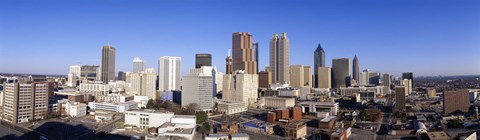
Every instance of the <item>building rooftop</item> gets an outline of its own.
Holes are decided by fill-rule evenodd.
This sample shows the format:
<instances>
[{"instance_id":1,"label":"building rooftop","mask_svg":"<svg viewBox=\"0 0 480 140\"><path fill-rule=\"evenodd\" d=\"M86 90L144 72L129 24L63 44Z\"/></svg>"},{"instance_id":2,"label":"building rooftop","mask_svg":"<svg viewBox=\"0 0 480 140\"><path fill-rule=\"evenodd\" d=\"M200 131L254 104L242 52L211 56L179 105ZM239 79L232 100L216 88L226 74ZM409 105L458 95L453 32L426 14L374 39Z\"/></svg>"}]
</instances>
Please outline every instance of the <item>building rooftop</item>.
<instances>
[{"instance_id":1,"label":"building rooftop","mask_svg":"<svg viewBox=\"0 0 480 140\"><path fill-rule=\"evenodd\" d=\"M443 131L439 131L437 132L427 132L427 135L429 139L448 139L448 135Z\"/></svg>"},{"instance_id":2,"label":"building rooftop","mask_svg":"<svg viewBox=\"0 0 480 140\"><path fill-rule=\"evenodd\" d=\"M322 105L329 106L333 106L339 103L335 102L302 102L299 104L309 104Z\"/></svg>"},{"instance_id":3,"label":"building rooftop","mask_svg":"<svg viewBox=\"0 0 480 140\"><path fill-rule=\"evenodd\" d=\"M192 134L194 130L194 128L176 128L172 131L168 131L165 133L169 133L182 134Z\"/></svg>"},{"instance_id":4,"label":"building rooftop","mask_svg":"<svg viewBox=\"0 0 480 140\"><path fill-rule=\"evenodd\" d=\"M237 133L235 134L231 134L231 137L249 137L249 135L245 133Z\"/></svg>"},{"instance_id":5,"label":"building rooftop","mask_svg":"<svg viewBox=\"0 0 480 140\"><path fill-rule=\"evenodd\" d=\"M145 109L140 109L136 110L127 111L125 112L129 112L144 113L163 113L174 114L174 112L163 111L159 110Z\"/></svg>"},{"instance_id":6,"label":"building rooftop","mask_svg":"<svg viewBox=\"0 0 480 140\"><path fill-rule=\"evenodd\" d=\"M324 117L321 121L320 119L320 122L329 122L335 119L337 117L335 116L329 116L325 118Z\"/></svg>"}]
</instances>

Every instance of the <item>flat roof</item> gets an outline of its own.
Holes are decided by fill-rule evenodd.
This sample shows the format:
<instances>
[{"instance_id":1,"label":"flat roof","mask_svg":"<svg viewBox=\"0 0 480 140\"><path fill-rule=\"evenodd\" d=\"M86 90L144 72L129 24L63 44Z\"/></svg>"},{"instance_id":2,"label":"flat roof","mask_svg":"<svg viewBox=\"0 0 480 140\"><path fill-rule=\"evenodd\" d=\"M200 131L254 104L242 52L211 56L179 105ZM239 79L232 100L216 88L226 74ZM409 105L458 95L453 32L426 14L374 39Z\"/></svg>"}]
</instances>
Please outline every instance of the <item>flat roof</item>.
<instances>
[{"instance_id":1,"label":"flat roof","mask_svg":"<svg viewBox=\"0 0 480 140\"><path fill-rule=\"evenodd\" d=\"M336 116L329 116L325 118L324 117L321 121L320 119L320 122L329 122L336 118Z\"/></svg>"},{"instance_id":2,"label":"flat roof","mask_svg":"<svg viewBox=\"0 0 480 140\"><path fill-rule=\"evenodd\" d=\"M172 131L168 131L165 133L169 133L182 134L192 134L194 129L195 128L176 128Z\"/></svg>"},{"instance_id":3,"label":"flat roof","mask_svg":"<svg viewBox=\"0 0 480 140\"><path fill-rule=\"evenodd\" d=\"M447 138L448 138L448 135L443 131L439 131L437 132L427 132L428 137L431 139Z\"/></svg>"},{"instance_id":4,"label":"flat roof","mask_svg":"<svg viewBox=\"0 0 480 140\"><path fill-rule=\"evenodd\" d=\"M308 101L310 102L302 102L299 104L308 104L323 105L328 105L332 106L339 103L335 102L312 102Z\"/></svg>"},{"instance_id":5,"label":"flat roof","mask_svg":"<svg viewBox=\"0 0 480 140\"><path fill-rule=\"evenodd\" d=\"M231 137L249 137L249 135L245 133L234 133L236 134L231 134Z\"/></svg>"}]
</instances>

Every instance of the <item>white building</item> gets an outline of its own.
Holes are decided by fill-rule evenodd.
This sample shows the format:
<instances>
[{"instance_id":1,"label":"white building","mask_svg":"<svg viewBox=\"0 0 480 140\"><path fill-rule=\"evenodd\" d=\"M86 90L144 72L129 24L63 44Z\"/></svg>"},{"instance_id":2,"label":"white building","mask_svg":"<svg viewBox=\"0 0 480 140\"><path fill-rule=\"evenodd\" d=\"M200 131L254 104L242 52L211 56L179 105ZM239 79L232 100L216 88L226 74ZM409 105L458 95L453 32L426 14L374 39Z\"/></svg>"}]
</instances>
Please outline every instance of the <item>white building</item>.
<instances>
[{"instance_id":1,"label":"white building","mask_svg":"<svg viewBox=\"0 0 480 140\"><path fill-rule=\"evenodd\" d=\"M384 95L384 86L375 86L371 87L361 86L358 86L354 87L340 87L340 95L346 96L350 96L354 94L354 93L365 92L374 92L376 96L377 95Z\"/></svg>"},{"instance_id":2,"label":"white building","mask_svg":"<svg viewBox=\"0 0 480 140\"><path fill-rule=\"evenodd\" d=\"M299 89L288 87L290 88L282 88L278 89L278 93L279 95L277 96L286 97L297 97L301 96L300 91Z\"/></svg>"},{"instance_id":3,"label":"white building","mask_svg":"<svg viewBox=\"0 0 480 140\"><path fill-rule=\"evenodd\" d=\"M134 102L136 102L138 106L138 108L146 108L146 106L148 102L149 99L148 96L134 96Z\"/></svg>"},{"instance_id":4,"label":"white building","mask_svg":"<svg viewBox=\"0 0 480 140\"><path fill-rule=\"evenodd\" d=\"M118 112L123 113L126 111L130 110L137 109L138 106L136 102L132 101L128 101L130 102L118 103L112 103L100 102L102 103L94 102L89 102L88 105L92 110L100 110L114 112Z\"/></svg>"},{"instance_id":5,"label":"white building","mask_svg":"<svg viewBox=\"0 0 480 140\"><path fill-rule=\"evenodd\" d=\"M265 97L263 98L264 102L264 105L265 107L276 108L295 107L295 98L289 98L273 97Z\"/></svg>"},{"instance_id":6,"label":"white building","mask_svg":"<svg viewBox=\"0 0 480 140\"><path fill-rule=\"evenodd\" d=\"M248 74L244 72L246 71L241 70L240 71L236 71L235 74L230 74L224 75L223 88L222 92L223 96L223 99L231 101L238 101L242 102L247 106L256 103L258 96L258 75L256 74Z\"/></svg>"},{"instance_id":7,"label":"white building","mask_svg":"<svg viewBox=\"0 0 480 140\"><path fill-rule=\"evenodd\" d=\"M159 91L161 91L180 90L181 66L181 57L163 56L159 58L158 66L159 86Z\"/></svg>"},{"instance_id":8,"label":"white building","mask_svg":"<svg viewBox=\"0 0 480 140\"><path fill-rule=\"evenodd\" d=\"M480 93L480 89L470 89L469 92L469 98L470 102L473 102L478 100L478 94Z\"/></svg>"},{"instance_id":9,"label":"white building","mask_svg":"<svg viewBox=\"0 0 480 140\"><path fill-rule=\"evenodd\" d=\"M110 89L108 84L98 83L81 83L79 86L80 93L81 92L89 92L93 93L94 96L104 95L109 94Z\"/></svg>"},{"instance_id":10,"label":"white building","mask_svg":"<svg viewBox=\"0 0 480 140\"><path fill-rule=\"evenodd\" d=\"M413 87L412 84L412 80L410 79L403 79L401 83L401 86L402 84L405 88L405 92L406 92L405 94L406 96L411 94L413 90L412 87Z\"/></svg>"},{"instance_id":11,"label":"white building","mask_svg":"<svg viewBox=\"0 0 480 140\"><path fill-rule=\"evenodd\" d=\"M337 115L337 114L339 110L339 104L336 102L301 102L300 104L302 108L302 112L304 113L309 112L315 113L316 112L329 112L331 116L332 115Z\"/></svg>"},{"instance_id":12,"label":"white building","mask_svg":"<svg viewBox=\"0 0 480 140\"><path fill-rule=\"evenodd\" d=\"M82 103L74 102L68 102L64 105L66 105L65 110L68 116L73 117L81 117L86 115L87 109L87 105Z\"/></svg>"},{"instance_id":13,"label":"white building","mask_svg":"<svg viewBox=\"0 0 480 140\"><path fill-rule=\"evenodd\" d=\"M155 73L153 68L150 68L145 71L144 71L137 73L127 73L126 80L131 86L130 89L130 94L143 96L147 96L151 99L157 100L156 89L156 83L157 77Z\"/></svg>"},{"instance_id":14,"label":"white building","mask_svg":"<svg viewBox=\"0 0 480 140\"><path fill-rule=\"evenodd\" d=\"M134 57L133 62L133 73L138 73L144 71L145 71L146 67L145 62L141 59L138 57Z\"/></svg>"},{"instance_id":15,"label":"white building","mask_svg":"<svg viewBox=\"0 0 480 140\"><path fill-rule=\"evenodd\" d=\"M131 125L135 126L139 128L145 128L158 127L167 122L174 116L174 112L163 112L152 110L135 110L131 111L126 111L125 114L125 125Z\"/></svg>"},{"instance_id":16,"label":"white building","mask_svg":"<svg viewBox=\"0 0 480 140\"><path fill-rule=\"evenodd\" d=\"M81 66L79 65L71 65L69 68L69 73L71 73L74 75L72 76L80 77L81 75Z\"/></svg>"},{"instance_id":17,"label":"white building","mask_svg":"<svg viewBox=\"0 0 480 140\"><path fill-rule=\"evenodd\" d=\"M230 101L222 100L218 100L216 101L217 107L217 111L221 113L224 113L228 115L242 112L247 111L247 106L246 108L245 103L237 101Z\"/></svg>"},{"instance_id":18,"label":"white building","mask_svg":"<svg viewBox=\"0 0 480 140\"><path fill-rule=\"evenodd\" d=\"M174 115L170 120L170 122L166 122L161 125L158 129L158 134L159 136L168 137L182 137L188 140L192 140L195 133L196 121L196 120L195 116L185 115Z\"/></svg>"},{"instance_id":19,"label":"white building","mask_svg":"<svg viewBox=\"0 0 480 140\"><path fill-rule=\"evenodd\" d=\"M134 96L133 95L123 94L106 94L108 95L96 96L95 95L96 101L99 101L111 103L126 102L134 100Z\"/></svg>"},{"instance_id":20,"label":"white building","mask_svg":"<svg viewBox=\"0 0 480 140\"><path fill-rule=\"evenodd\" d=\"M75 87L77 82L77 79L78 77L74 75L76 74L70 73L66 76L68 77L66 85L70 87Z\"/></svg>"},{"instance_id":21,"label":"white building","mask_svg":"<svg viewBox=\"0 0 480 140\"><path fill-rule=\"evenodd\" d=\"M250 138L248 134L244 133L235 133L237 134L232 134L231 136L231 140L249 140Z\"/></svg>"},{"instance_id":22,"label":"white building","mask_svg":"<svg viewBox=\"0 0 480 140\"><path fill-rule=\"evenodd\" d=\"M211 110L213 106L214 83L212 73L214 72L213 67L209 66L202 66L201 68L195 69L191 69L189 74L188 75L183 77L182 82L182 92L181 96L182 106L186 106L191 103L195 103L198 104L201 110Z\"/></svg>"}]
</instances>

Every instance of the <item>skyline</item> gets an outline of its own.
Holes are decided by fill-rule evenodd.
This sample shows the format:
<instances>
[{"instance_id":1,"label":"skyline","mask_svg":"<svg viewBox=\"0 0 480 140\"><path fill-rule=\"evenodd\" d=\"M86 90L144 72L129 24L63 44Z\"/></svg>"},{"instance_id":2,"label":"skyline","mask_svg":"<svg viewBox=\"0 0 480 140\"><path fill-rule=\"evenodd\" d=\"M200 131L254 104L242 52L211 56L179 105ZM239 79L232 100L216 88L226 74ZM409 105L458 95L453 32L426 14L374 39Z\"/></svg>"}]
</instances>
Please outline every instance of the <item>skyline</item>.
<instances>
[{"instance_id":1,"label":"skyline","mask_svg":"<svg viewBox=\"0 0 480 140\"><path fill-rule=\"evenodd\" d=\"M195 68L195 53L212 53L212 63L220 71L225 73L225 60L228 49L231 49L231 33L236 32L250 32L255 42L259 42L259 72L268 65L269 41L273 33L287 32L290 42L290 65L313 65L313 53L320 42L325 51L327 67L332 67L332 58L348 58L352 61L355 54L360 59L360 71L367 68L383 73L389 73L399 77L402 72L413 72L415 76L458 75L469 75L480 74L480 55L480 26L480 1L464 1L460 2L448 1L403 1L385 2L372 0L365 3L351 2L347 3L327 1L310 1L300 2L282 1L272 4L267 1L245 3L212 1L205 2L191 1L187 3L167 1L160 3L149 1L142 3L136 3L129 1L110 3L103 1L75 2L71 3L55 1L42 2L8 1L0 1L0 55L7 59L0 59L0 73L58 74L67 75L69 66L78 64L101 65L101 46L110 45L116 48L116 71L132 71L132 60L136 57L143 58L148 68L157 68L160 56L182 56L182 75L186 74L191 68ZM280 23L279 18L289 19ZM26 55L19 58L18 54ZM279 11L267 10L273 8ZM240 7L245 10L236 10Z\"/></svg>"}]
</instances>

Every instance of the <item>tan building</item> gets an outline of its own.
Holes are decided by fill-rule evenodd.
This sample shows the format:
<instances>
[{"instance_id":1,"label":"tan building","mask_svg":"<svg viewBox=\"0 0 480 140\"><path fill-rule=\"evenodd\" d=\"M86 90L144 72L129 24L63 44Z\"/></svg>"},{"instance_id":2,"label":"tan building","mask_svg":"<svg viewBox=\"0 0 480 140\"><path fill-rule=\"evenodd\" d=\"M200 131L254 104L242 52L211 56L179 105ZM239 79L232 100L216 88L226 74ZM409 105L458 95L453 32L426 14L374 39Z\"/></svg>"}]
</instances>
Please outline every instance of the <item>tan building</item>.
<instances>
[{"instance_id":1,"label":"tan building","mask_svg":"<svg viewBox=\"0 0 480 140\"><path fill-rule=\"evenodd\" d=\"M307 134L307 126L304 122L300 121L292 121L294 122L289 122L289 123L283 126L285 134L284 137L290 139L298 139L305 138Z\"/></svg>"},{"instance_id":2,"label":"tan building","mask_svg":"<svg viewBox=\"0 0 480 140\"><path fill-rule=\"evenodd\" d=\"M155 70L152 68L150 68L138 73L127 73L127 77L126 82L130 84L131 84L130 91L131 94L139 96L146 96L150 99L156 100L158 98L157 95L156 87L157 75L155 74Z\"/></svg>"},{"instance_id":3,"label":"tan building","mask_svg":"<svg viewBox=\"0 0 480 140\"><path fill-rule=\"evenodd\" d=\"M445 91L443 96L444 96L443 104L444 108L444 113L447 114L457 111L468 112L469 110L470 105L469 96L468 90L459 90L455 91Z\"/></svg>"},{"instance_id":4,"label":"tan building","mask_svg":"<svg viewBox=\"0 0 480 140\"><path fill-rule=\"evenodd\" d=\"M286 35L286 33L282 33L280 38L277 34L273 34L273 36L271 40L270 41L270 64L269 66L272 73L272 77L273 83L286 84L288 84L290 81L289 71L290 61L289 62L290 50L289 41Z\"/></svg>"},{"instance_id":5,"label":"tan building","mask_svg":"<svg viewBox=\"0 0 480 140\"><path fill-rule=\"evenodd\" d=\"M102 47L102 54L101 73L101 81L103 81L103 83L107 83L111 80L115 80L115 58L116 50L114 47L107 45Z\"/></svg>"},{"instance_id":6,"label":"tan building","mask_svg":"<svg viewBox=\"0 0 480 140\"><path fill-rule=\"evenodd\" d=\"M255 51L252 46L253 42L253 39L251 34L246 32L236 32L232 34L232 58L233 68L232 72L236 71L237 70L244 70L249 74L256 74L257 72L257 63L254 58L255 58L254 53ZM229 74L228 72L227 70L227 74Z\"/></svg>"},{"instance_id":7,"label":"tan building","mask_svg":"<svg viewBox=\"0 0 480 140\"><path fill-rule=\"evenodd\" d=\"M277 108L294 107L295 105L295 98L291 98L275 97L265 97L263 98L264 102L264 107Z\"/></svg>"},{"instance_id":8,"label":"tan building","mask_svg":"<svg viewBox=\"0 0 480 140\"><path fill-rule=\"evenodd\" d=\"M437 97L436 93L437 93L435 88L428 88L426 92L427 92L428 97Z\"/></svg>"},{"instance_id":9,"label":"tan building","mask_svg":"<svg viewBox=\"0 0 480 140\"><path fill-rule=\"evenodd\" d=\"M271 72L265 71L261 71L258 73L259 79L259 88L269 88L269 86L272 82L271 77Z\"/></svg>"},{"instance_id":10,"label":"tan building","mask_svg":"<svg viewBox=\"0 0 480 140\"><path fill-rule=\"evenodd\" d=\"M233 60L231 56L227 56L226 61L226 74L233 74L233 63L232 62Z\"/></svg>"},{"instance_id":11,"label":"tan building","mask_svg":"<svg viewBox=\"0 0 480 140\"><path fill-rule=\"evenodd\" d=\"M312 70L311 66L305 66L303 67L304 71L304 86L313 87L313 83Z\"/></svg>"},{"instance_id":12,"label":"tan building","mask_svg":"<svg viewBox=\"0 0 480 140\"><path fill-rule=\"evenodd\" d=\"M319 67L318 70L318 79L317 77L318 81L317 82L318 88L330 88L332 87L331 82L332 81L331 76L331 68L327 67Z\"/></svg>"},{"instance_id":13,"label":"tan building","mask_svg":"<svg viewBox=\"0 0 480 140\"><path fill-rule=\"evenodd\" d=\"M242 102L247 106L257 102L258 94L258 75L256 74L247 74L243 72L245 71L236 71L236 73L234 74L228 74L223 76L223 94L223 99L230 101L237 101Z\"/></svg>"},{"instance_id":14,"label":"tan building","mask_svg":"<svg viewBox=\"0 0 480 140\"><path fill-rule=\"evenodd\" d=\"M2 115L4 120L13 124L20 123L29 122L46 118L48 114L48 104L49 94L53 94L53 86L50 85L54 83L43 82L39 83L4 83L3 113Z\"/></svg>"},{"instance_id":15,"label":"tan building","mask_svg":"<svg viewBox=\"0 0 480 140\"><path fill-rule=\"evenodd\" d=\"M290 66L290 84L291 87L303 87L304 81L304 70L302 65L294 65Z\"/></svg>"},{"instance_id":16,"label":"tan building","mask_svg":"<svg viewBox=\"0 0 480 140\"><path fill-rule=\"evenodd\" d=\"M405 87L403 86L398 86L396 87L395 88L395 111L400 112L401 112L405 111L406 107L405 105L406 103L405 95L406 97Z\"/></svg>"}]
</instances>

